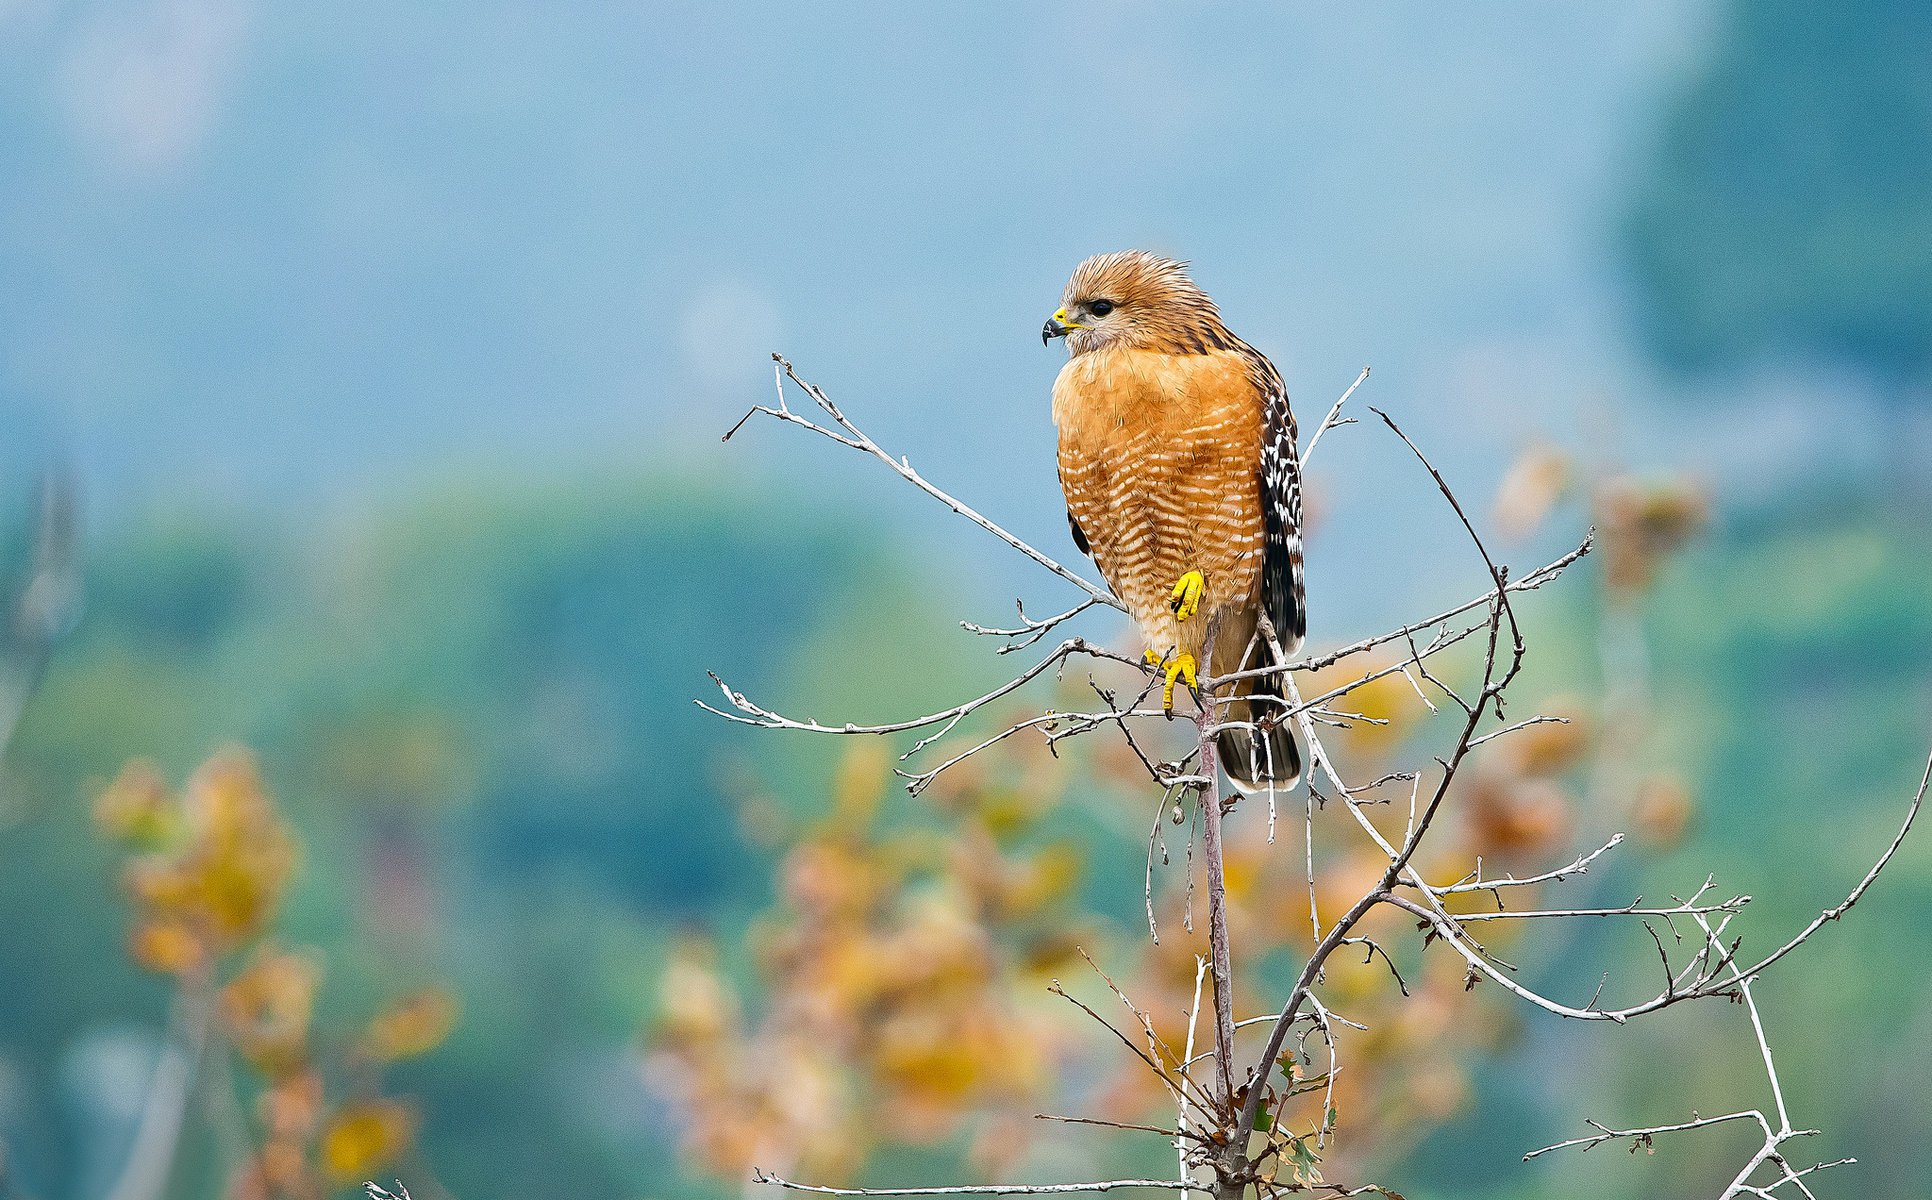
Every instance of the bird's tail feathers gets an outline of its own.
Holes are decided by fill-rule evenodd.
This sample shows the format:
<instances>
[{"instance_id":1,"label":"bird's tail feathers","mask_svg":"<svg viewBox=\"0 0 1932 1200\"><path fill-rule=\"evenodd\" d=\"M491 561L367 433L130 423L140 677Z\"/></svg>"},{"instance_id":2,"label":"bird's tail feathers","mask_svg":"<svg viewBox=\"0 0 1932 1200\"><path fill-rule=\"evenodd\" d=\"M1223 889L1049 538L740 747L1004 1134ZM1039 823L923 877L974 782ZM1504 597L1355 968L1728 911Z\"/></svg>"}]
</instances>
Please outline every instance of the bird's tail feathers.
<instances>
[{"instance_id":1,"label":"bird's tail feathers","mask_svg":"<svg viewBox=\"0 0 1932 1200\"><path fill-rule=\"evenodd\" d=\"M1227 720L1240 723L1217 734L1217 749L1220 763L1236 790L1245 795L1292 791L1300 781L1303 764L1293 719L1287 716L1287 707L1282 698L1282 684L1278 675L1254 679L1245 685L1244 701L1227 706ZM1275 655L1270 647L1259 644L1246 669L1273 664Z\"/></svg>"}]
</instances>

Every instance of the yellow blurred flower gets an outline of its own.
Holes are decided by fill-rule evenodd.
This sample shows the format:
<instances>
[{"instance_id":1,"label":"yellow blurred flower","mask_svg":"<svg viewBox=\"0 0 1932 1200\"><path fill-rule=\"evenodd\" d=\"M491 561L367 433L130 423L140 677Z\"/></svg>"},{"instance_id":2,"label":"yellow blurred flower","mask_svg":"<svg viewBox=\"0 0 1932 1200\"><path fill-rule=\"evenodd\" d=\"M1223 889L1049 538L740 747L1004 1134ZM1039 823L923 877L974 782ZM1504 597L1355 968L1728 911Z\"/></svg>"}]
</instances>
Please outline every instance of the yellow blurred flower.
<instances>
[{"instance_id":1,"label":"yellow blurred flower","mask_svg":"<svg viewBox=\"0 0 1932 1200\"><path fill-rule=\"evenodd\" d=\"M1549 781L1537 778L1513 778L1492 773L1478 773L1471 781L1465 801L1468 824L1475 849L1486 857L1505 859L1549 850L1561 842L1569 830L1569 798L1563 790Z\"/></svg>"},{"instance_id":2,"label":"yellow blurred flower","mask_svg":"<svg viewBox=\"0 0 1932 1200\"><path fill-rule=\"evenodd\" d=\"M157 847L176 835L180 825L178 809L153 763L146 760L136 760L127 764L96 800L94 816L98 829L112 838L138 846Z\"/></svg>"},{"instance_id":3,"label":"yellow blurred flower","mask_svg":"<svg viewBox=\"0 0 1932 1200\"><path fill-rule=\"evenodd\" d=\"M197 881L173 859L150 858L133 861L124 868L122 879L123 885L134 900L154 914L167 913L180 914L194 905L198 895Z\"/></svg>"},{"instance_id":4,"label":"yellow blurred flower","mask_svg":"<svg viewBox=\"0 0 1932 1200\"><path fill-rule=\"evenodd\" d=\"M1645 485L1627 477L1609 481L1599 488L1595 501L1595 516L1604 552L1606 585L1613 597L1628 602L1647 589L1662 561L1682 547L1709 519L1709 505L1702 492L1687 482L1674 480Z\"/></svg>"},{"instance_id":5,"label":"yellow blurred flower","mask_svg":"<svg viewBox=\"0 0 1932 1200\"><path fill-rule=\"evenodd\" d=\"M215 757L196 774L179 805L170 800L150 765L132 762L101 796L95 811L102 828L131 843L167 847L126 864L122 881L149 929L136 936L136 958L158 970L175 970L191 959L232 951L267 929L297 866L295 841L276 814L248 757L236 751ZM197 945L194 957L186 953L189 940Z\"/></svg>"},{"instance_id":6,"label":"yellow blurred flower","mask_svg":"<svg viewBox=\"0 0 1932 1200\"><path fill-rule=\"evenodd\" d=\"M1695 806L1689 791L1682 781L1672 776L1658 775L1646 779L1638 789L1633 812L1634 826L1639 835L1652 845L1667 847L1675 844L1684 836L1695 813Z\"/></svg>"},{"instance_id":7,"label":"yellow blurred flower","mask_svg":"<svg viewBox=\"0 0 1932 1200\"><path fill-rule=\"evenodd\" d=\"M715 947L701 939L687 938L677 945L659 985L659 1015L655 1032L662 1040L703 1043L722 1038L737 1021L737 998L717 970Z\"/></svg>"},{"instance_id":8,"label":"yellow blurred flower","mask_svg":"<svg viewBox=\"0 0 1932 1200\"><path fill-rule=\"evenodd\" d=\"M1008 919L1032 915L1065 898L1079 881L1082 873L1082 856L1071 843L1061 842L1043 848L1010 872L1000 898L1000 915Z\"/></svg>"},{"instance_id":9,"label":"yellow blurred flower","mask_svg":"<svg viewBox=\"0 0 1932 1200\"><path fill-rule=\"evenodd\" d=\"M205 964L208 957L207 948L189 925L179 919L161 918L147 921L136 927L129 938L129 953L136 963L148 970L164 974L184 974Z\"/></svg>"},{"instance_id":10,"label":"yellow blurred flower","mask_svg":"<svg viewBox=\"0 0 1932 1200\"><path fill-rule=\"evenodd\" d=\"M362 1041L364 1052L374 1060L386 1062L415 1057L432 1051L448 1037L457 1020L458 1006L454 997L445 989L433 987L419 990L406 996L371 1021Z\"/></svg>"},{"instance_id":11,"label":"yellow blurred flower","mask_svg":"<svg viewBox=\"0 0 1932 1200\"><path fill-rule=\"evenodd\" d=\"M260 1146L236 1167L225 1193L229 1200L320 1200L327 1190L324 1174L342 1184L365 1178L409 1147L416 1123L409 1109L393 1100L360 1100L344 1104L327 1121L323 1068L311 1030L322 969L314 954L280 948L267 941L296 869L299 843L277 810L248 754L227 750L206 762L175 800L151 764L131 762L97 800L94 814L101 830L130 848L119 875L135 914L128 953L148 970L185 977L177 986L197 994L214 983L214 1033L266 1078L255 1103ZM444 1039L455 1018L455 1000L433 988L407 997L369 1023L349 1068L366 1080L380 1064L425 1052ZM253 951L225 983L228 957L253 946Z\"/></svg>"},{"instance_id":12,"label":"yellow blurred flower","mask_svg":"<svg viewBox=\"0 0 1932 1200\"><path fill-rule=\"evenodd\" d=\"M220 995L220 1013L236 1048L251 1065L272 1079L300 1067L308 1057L308 1039L315 993L320 980L320 968L310 956L265 947L257 951L247 967L223 988Z\"/></svg>"},{"instance_id":13,"label":"yellow blurred flower","mask_svg":"<svg viewBox=\"0 0 1932 1200\"><path fill-rule=\"evenodd\" d=\"M413 1136L415 1121L413 1114L406 1106L392 1100L367 1100L349 1103L335 1113L324 1129L320 1144L322 1166L333 1179L346 1183L367 1179L407 1150Z\"/></svg>"},{"instance_id":14,"label":"yellow blurred flower","mask_svg":"<svg viewBox=\"0 0 1932 1200\"><path fill-rule=\"evenodd\" d=\"M1529 447L1511 467L1499 488L1493 507L1494 522L1506 538L1523 538L1534 532L1561 497L1569 481L1570 471L1567 455L1552 445L1544 443Z\"/></svg>"},{"instance_id":15,"label":"yellow blurred flower","mask_svg":"<svg viewBox=\"0 0 1932 1200\"><path fill-rule=\"evenodd\" d=\"M851 748L839 765L833 789L834 807L831 823L848 833L861 831L871 824L890 778L891 766L890 755L882 743L858 743Z\"/></svg>"},{"instance_id":16,"label":"yellow blurred flower","mask_svg":"<svg viewBox=\"0 0 1932 1200\"><path fill-rule=\"evenodd\" d=\"M797 907L825 919L854 916L868 909L882 889L893 882L876 855L839 841L823 840L803 843L787 857L783 869L783 884L787 898Z\"/></svg>"},{"instance_id":17,"label":"yellow blurred flower","mask_svg":"<svg viewBox=\"0 0 1932 1200\"><path fill-rule=\"evenodd\" d=\"M269 1141L236 1172L226 1193L226 1200L320 1200L320 1187L312 1177L303 1146L285 1140L275 1139Z\"/></svg>"},{"instance_id":18,"label":"yellow blurred flower","mask_svg":"<svg viewBox=\"0 0 1932 1200\"><path fill-rule=\"evenodd\" d=\"M197 863L195 883L203 913L223 948L228 950L263 931L280 903L293 869L293 849L279 830L263 830L261 841L253 844L233 844L217 847Z\"/></svg>"},{"instance_id":19,"label":"yellow blurred flower","mask_svg":"<svg viewBox=\"0 0 1932 1200\"><path fill-rule=\"evenodd\" d=\"M1499 757L1505 757L1513 768L1531 776L1552 776L1568 770L1578 764L1590 748L1593 730L1587 719L1575 711L1566 711L1570 706L1558 702L1549 705L1551 715L1562 719L1538 723L1509 734L1497 743Z\"/></svg>"},{"instance_id":20,"label":"yellow blurred flower","mask_svg":"<svg viewBox=\"0 0 1932 1200\"><path fill-rule=\"evenodd\" d=\"M324 1087L320 1075L311 1070L287 1075L263 1091L257 1101L257 1110L262 1124L272 1139L306 1139L315 1129L320 1119L324 1101Z\"/></svg>"}]
</instances>

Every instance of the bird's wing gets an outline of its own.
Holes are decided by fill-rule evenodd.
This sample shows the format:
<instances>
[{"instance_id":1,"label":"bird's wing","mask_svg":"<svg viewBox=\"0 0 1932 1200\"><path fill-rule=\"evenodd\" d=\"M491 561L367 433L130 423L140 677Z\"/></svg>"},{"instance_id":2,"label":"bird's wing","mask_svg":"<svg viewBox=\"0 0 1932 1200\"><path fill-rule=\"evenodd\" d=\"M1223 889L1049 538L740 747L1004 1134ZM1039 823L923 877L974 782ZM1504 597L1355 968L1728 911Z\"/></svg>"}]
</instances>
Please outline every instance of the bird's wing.
<instances>
[{"instance_id":1,"label":"bird's wing","mask_svg":"<svg viewBox=\"0 0 1932 1200\"><path fill-rule=\"evenodd\" d=\"M1264 523L1264 559L1262 573L1262 604L1285 654L1297 654L1306 634L1303 573L1302 522L1302 490L1296 426L1283 380L1273 366L1260 353L1251 351L1256 383L1263 395L1263 437L1261 451L1261 494Z\"/></svg>"}]
</instances>

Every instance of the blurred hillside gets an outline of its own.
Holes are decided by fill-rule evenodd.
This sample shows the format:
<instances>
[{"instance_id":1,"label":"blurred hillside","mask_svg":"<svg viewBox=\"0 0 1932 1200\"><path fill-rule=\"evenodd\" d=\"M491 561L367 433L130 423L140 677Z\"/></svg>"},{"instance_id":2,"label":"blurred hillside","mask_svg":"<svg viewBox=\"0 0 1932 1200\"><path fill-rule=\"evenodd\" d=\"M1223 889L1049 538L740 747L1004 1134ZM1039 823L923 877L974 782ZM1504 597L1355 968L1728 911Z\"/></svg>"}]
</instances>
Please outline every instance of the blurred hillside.
<instances>
[{"instance_id":1,"label":"blurred hillside","mask_svg":"<svg viewBox=\"0 0 1932 1200\"><path fill-rule=\"evenodd\" d=\"M1686 835L1591 873L1567 898L1610 905L1684 894L1714 870L1720 892L1755 897L1732 930L1767 951L1844 897L1895 833L1926 760L1932 711L1932 600L1922 583L1932 535L1924 524L1876 517L1863 495L1818 493L1794 498L1788 507L1731 518L1665 575L1646 620L1652 716L1642 766L1681 770L1696 806ZM1412 1168L1419 1178L1443 1180L1443 1195L1521 1198L1711 1197L1728 1181L1744 1140L1719 1131L1699 1139L1659 1140L1654 1152L1516 1161L1524 1150L1582 1133L1585 1118L1626 1125L1766 1103L1751 1047L1730 1013L1691 1006L1643 1028L1608 1029L1524 1016L1513 1048L1478 1073L1478 1110L1433 1137ZM1860 1195L1906 1200L1932 1187L1923 1140L1932 1129L1932 1109L1904 1076L1932 1051L1932 1016L1921 987L1932 935L1916 916L1932 898L1932 850L1916 830L1875 890L1758 991L1795 1117L1825 1135L1804 1148L1807 1163L1854 1155L1860 1162L1838 1182ZM1591 928L1525 981L1586 992L1605 968L1645 982L1655 970L1655 948ZM1602 652L1593 616L1570 610L1566 636L1544 631L1529 670L1558 687L1592 690Z\"/></svg>"},{"instance_id":2,"label":"blurred hillside","mask_svg":"<svg viewBox=\"0 0 1932 1200\"><path fill-rule=\"evenodd\" d=\"M104 547L89 574L89 608L11 753L0 856L0 963L33 986L0 988L0 1124L14 1177L35 1196L92 1196L122 1153L125 1090L156 1032L163 993L123 963L121 903L87 817L93 794L130 756L154 757L177 778L224 744L254 748L308 848L287 931L328 951L347 1011L433 978L448 978L470 1009L455 1042L409 1082L435 1111L431 1149L460 1195L520 1195L540 1179L600 1195L640 1187L664 1161L647 1141L634 1048L664 940L683 924L732 929L767 891L773 846L743 838L739 813L752 787L778 812L813 810L826 756L815 747L748 741L692 706L709 665L757 692L794 703L859 704L844 673L919 655L926 671L900 688L868 686L862 703L882 711L928 699L961 678L955 640L931 646L917 616L930 604L879 552L801 516L775 527L726 502L668 509L665 495L703 496L691 480L666 478L644 485L452 492L387 522L323 544L272 538L267 530L186 517ZM171 1195L213 1195L208 1176L187 1173Z\"/></svg>"},{"instance_id":3,"label":"blurred hillside","mask_svg":"<svg viewBox=\"0 0 1932 1200\"><path fill-rule=\"evenodd\" d=\"M255 747L308 848L288 932L328 951L332 1012L365 1015L378 995L441 978L465 1001L466 1018L449 1046L398 1074L426 1111L423 1157L458 1196L508 1196L565 1183L587 1195L670 1190L669 1126L642 1088L637 1042L670 939L696 927L732 944L767 893L784 828L824 808L832 748L729 726L692 708L694 662L716 664L739 686L802 711L881 717L959 692L988 669L983 650L931 620L949 585L806 517L773 527L731 501L667 513L659 498L690 483L669 478L645 486L452 492L326 545L267 540L257 531L183 519L106 549L91 574L91 607L12 754L0 859L0 961L31 986L0 991L0 1060L11 1083L0 1118L18 1186L42 1198L89 1197L111 1175L129 1119L116 1095L152 1050L163 995L121 956L122 916L86 813L92 790L129 755L156 755L175 773L235 739ZM1840 897L1890 830L1922 744L1932 666L1932 600L1913 584L1929 543L1923 530L1867 521L1856 504L1822 497L1796 511L1739 522L1671 572L1653 618L1657 764L1685 768L1698 803L1692 837L1662 857L1638 849L1571 898L1612 903L1689 884L1684 872L1716 867L1726 888L1761 896L1742 927L1767 941ZM1531 1140L1566 1135L1584 1115L1664 1116L1698 1104L1684 1078L1718 1098L1754 1084L1733 1046L1705 1040L1716 1014L1693 1014L1635 1037L1523 1018L1503 1057L1483 1072L1474 1109L1424 1146L1409 1176L1527 1196L1698 1195L1700 1147L1663 1147L1652 1160L1512 1165ZM1875 1122L1868 1080L1924 1051L1932 1030L1916 1007L1917 908L1932 890L1932 856L1913 844L1873 897L1767 991L1806 1116L1870 1165L1865 1195L1920 1195L1932 1112L1894 1104ZM1125 930L1139 921L1139 855L1131 831L1110 833L1073 810L1057 819L1088 849L1096 913ZM1589 690L1597 619L1581 583L1541 618L1531 667L1558 691ZM1645 948L1584 935L1546 969L1550 978L1593 978L1601 959L1641 973ZM194 1143L171 1196L209 1195L212 1146ZM1580 1092L1550 1065L1581 1055L1604 1085ZM845 678L855 656L870 680L904 679L899 695ZM1805 1035L1814 1026L1860 1031L1842 1038Z\"/></svg>"}]
</instances>

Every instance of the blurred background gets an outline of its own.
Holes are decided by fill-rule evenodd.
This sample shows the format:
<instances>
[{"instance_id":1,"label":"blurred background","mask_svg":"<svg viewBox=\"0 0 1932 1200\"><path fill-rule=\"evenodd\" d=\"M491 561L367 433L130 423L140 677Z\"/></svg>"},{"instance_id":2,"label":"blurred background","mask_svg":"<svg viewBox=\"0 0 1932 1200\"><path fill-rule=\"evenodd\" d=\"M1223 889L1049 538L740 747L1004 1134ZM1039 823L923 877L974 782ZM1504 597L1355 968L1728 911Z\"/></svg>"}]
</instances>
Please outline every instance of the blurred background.
<instances>
[{"instance_id":1,"label":"blurred background","mask_svg":"<svg viewBox=\"0 0 1932 1200\"><path fill-rule=\"evenodd\" d=\"M1767 949L1850 888L1891 834L1924 764L1932 693L1932 8L1906 0L1637 0L1616 6L1167 4L1004 6L276 3L272 0L0 0L0 506L8 621L0 646L0 1198L19 1200L327 1196L380 1171L434 1197L737 1195L750 1164L878 1184L1171 1170L1164 1143L1027 1122L1034 1111L1149 1111L1095 1031L1042 1006L1073 940L1157 990L1141 908L1149 797L1098 749L1055 761L1032 747L916 800L889 784L879 749L742 729L698 711L710 669L775 707L843 722L926 712L1000 680L1008 663L956 624L1066 607L1071 592L868 460L776 423L718 436L771 389L777 349L895 454L1069 563L1046 395L1062 359L1035 338L1079 258L1133 245L1187 257L1236 330L1274 357L1308 430L1353 378L1430 452L1520 572L1600 528L1608 547L1535 600L1529 688L1575 714L1588 739L1489 780L1459 845L1547 868L1621 828L1640 835L1565 901L1620 903L1700 884L1758 897L1734 928ZM1464 993L1455 969L1361 1054L1360 1132L1330 1166L1423 1197L1713 1196L1750 1148L1723 1131L1523 1165L1520 1154L1599 1120L1634 1126L1769 1102L1736 1008L1688 1005L1626 1028L1578 1027ZM1932 1195L1932 1007L1925 988L1932 853L1924 840L1759 992L1808 1157L1860 1159L1826 1184L1872 1198ZM1330 432L1310 477L1312 641L1332 646L1478 594L1485 579L1426 477L1367 423ZM1526 937L1526 976L1581 1000L1606 968L1655 969L1649 938L1598 927ZM1250 899L1257 1005L1293 966L1294 882ZM908 994L875 976L893 961L940 972ZM1357 763L1402 752L1386 737L1343 746ZM1091 614L1081 631L1125 644L1121 623Z\"/></svg>"}]
</instances>

